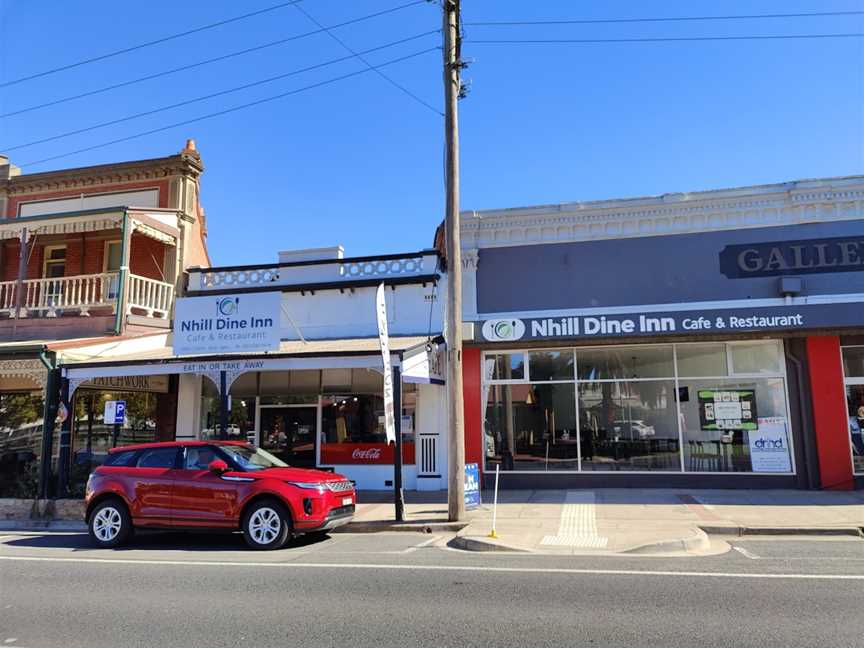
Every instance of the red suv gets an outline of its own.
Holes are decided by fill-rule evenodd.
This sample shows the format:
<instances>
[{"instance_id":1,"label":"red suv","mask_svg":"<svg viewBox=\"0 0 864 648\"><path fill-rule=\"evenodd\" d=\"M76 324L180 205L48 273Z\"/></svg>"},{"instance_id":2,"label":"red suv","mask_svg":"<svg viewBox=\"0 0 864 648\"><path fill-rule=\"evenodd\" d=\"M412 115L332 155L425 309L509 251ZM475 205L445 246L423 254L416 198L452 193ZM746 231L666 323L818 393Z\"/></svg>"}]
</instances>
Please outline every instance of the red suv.
<instances>
[{"instance_id":1,"label":"red suv","mask_svg":"<svg viewBox=\"0 0 864 648\"><path fill-rule=\"evenodd\" d=\"M291 467L267 452L243 442L223 442L187 441L143 444L112 449L105 462L90 475L86 490L86 519L92 541L99 547L115 547L124 542L135 527L197 530L210 528L242 531L248 545L255 549L278 549L294 534L326 531L348 523L352 519L355 508L355 485L343 476L329 472Z\"/></svg>"}]
</instances>

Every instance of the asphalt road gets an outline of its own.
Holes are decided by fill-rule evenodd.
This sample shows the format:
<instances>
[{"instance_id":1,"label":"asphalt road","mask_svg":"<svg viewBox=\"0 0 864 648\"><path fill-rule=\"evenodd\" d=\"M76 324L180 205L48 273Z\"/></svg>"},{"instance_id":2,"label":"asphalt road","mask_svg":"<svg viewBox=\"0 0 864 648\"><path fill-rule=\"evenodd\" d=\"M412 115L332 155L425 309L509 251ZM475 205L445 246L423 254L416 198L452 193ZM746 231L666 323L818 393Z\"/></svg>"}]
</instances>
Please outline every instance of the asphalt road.
<instances>
[{"instance_id":1,"label":"asphalt road","mask_svg":"<svg viewBox=\"0 0 864 648\"><path fill-rule=\"evenodd\" d=\"M0 534L0 647L251 646L257 648L273 646L590 646L819 647L864 647L864 541L855 539L807 541L771 539L735 542L735 550L717 556L693 558L527 556L462 553L442 547L444 538L411 534L337 535L318 541L299 542L279 552L249 552L237 536L151 536L138 539L134 547L111 552L90 549L81 534Z\"/></svg>"}]
</instances>

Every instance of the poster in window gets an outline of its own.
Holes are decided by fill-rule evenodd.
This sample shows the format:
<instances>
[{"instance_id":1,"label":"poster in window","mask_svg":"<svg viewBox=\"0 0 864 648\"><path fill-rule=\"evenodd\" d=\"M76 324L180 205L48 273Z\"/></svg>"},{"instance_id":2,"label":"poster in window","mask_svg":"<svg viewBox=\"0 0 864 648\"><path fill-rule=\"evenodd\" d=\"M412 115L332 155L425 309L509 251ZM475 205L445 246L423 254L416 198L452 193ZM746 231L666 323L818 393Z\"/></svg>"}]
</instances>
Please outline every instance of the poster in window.
<instances>
[{"instance_id":1,"label":"poster in window","mask_svg":"<svg viewBox=\"0 0 864 648\"><path fill-rule=\"evenodd\" d=\"M745 390L698 390L700 424L702 430L711 431L739 430L748 431L754 431L758 429L755 389Z\"/></svg>"},{"instance_id":2,"label":"poster in window","mask_svg":"<svg viewBox=\"0 0 864 648\"><path fill-rule=\"evenodd\" d=\"M790 449L786 426L786 419L782 417L767 417L758 419L758 430L747 433L753 472L788 473L792 471Z\"/></svg>"}]
</instances>

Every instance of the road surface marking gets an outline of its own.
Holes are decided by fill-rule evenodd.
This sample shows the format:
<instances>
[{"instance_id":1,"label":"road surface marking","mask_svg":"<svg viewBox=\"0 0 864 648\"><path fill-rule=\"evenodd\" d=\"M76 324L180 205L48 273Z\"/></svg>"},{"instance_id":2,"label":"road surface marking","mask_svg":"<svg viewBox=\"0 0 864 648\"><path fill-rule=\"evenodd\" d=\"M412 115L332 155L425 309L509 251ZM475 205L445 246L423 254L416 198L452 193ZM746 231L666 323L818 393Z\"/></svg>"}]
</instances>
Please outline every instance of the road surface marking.
<instances>
[{"instance_id":1,"label":"road surface marking","mask_svg":"<svg viewBox=\"0 0 864 648\"><path fill-rule=\"evenodd\" d=\"M436 535L420 543L402 551L402 553L412 553L416 551L421 548L427 547L440 539L440 536Z\"/></svg>"},{"instance_id":2,"label":"road surface marking","mask_svg":"<svg viewBox=\"0 0 864 648\"><path fill-rule=\"evenodd\" d=\"M744 548L736 545L732 545L732 549L743 555L749 559L754 560L758 560L760 557Z\"/></svg>"},{"instance_id":3,"label":"road surface marking","mask_svg":"<svg viewBox=\"0 0 864 648\"><path fill-rule=\"evenodd\" d=\"M113 559L10 556L0 556L0 561L119 565L143 565L197 567L240 567L298 569L413 571L470 572L569 575L647 576L664 577L750 579L789 580L835 580L864 581L864 574L819 574L720 572L629 570L617 569L536 568L445 565L415 565L363 563L359 564L278 562L205 561L173 560Z\"/></svg>"},{"instance_id":4,"label":"road surface marking","mask_svg":"<svg viewBox=\"0 0 864 648\"><path fill-rule=\"evenodd\" d=\"M562 546L578 548L606 548L609 539L601 536L597 532L595 497L594 493L590 491L567 491L561 515L558 534L546 536L541 540L541 545L550 546Z\"/></svg>"}]
</instances>

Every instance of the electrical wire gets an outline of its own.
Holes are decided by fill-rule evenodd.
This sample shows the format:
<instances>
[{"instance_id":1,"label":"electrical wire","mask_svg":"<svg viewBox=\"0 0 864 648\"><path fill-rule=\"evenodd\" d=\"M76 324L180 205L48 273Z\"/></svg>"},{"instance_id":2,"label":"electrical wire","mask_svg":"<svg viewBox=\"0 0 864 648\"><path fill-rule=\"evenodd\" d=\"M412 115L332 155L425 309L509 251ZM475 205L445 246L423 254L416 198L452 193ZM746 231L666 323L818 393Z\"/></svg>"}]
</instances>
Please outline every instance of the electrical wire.
<instances>
[{"instance_id":1,"label":"electrical wire","mask_svg":"<svg viewBox=\"0 0 864 648\"><path fill-rule=\"evenodd\" d=\"M325 31L330 37L379 76L400 91L439 116L443 117L444 113L439 110L411 91L399 83L370 64L362 55L353 49L342 40L325 27L307 11L298 4L294 6L314 24Z\"/></svg>"},{"instance_id":2,"label":"electrical wire","mask_svg":"<svg viewBox=\"0 0 864 648\"><path fill-rule=\"evenodd\" d=\"M6 87L53 74L114 57L208 30L297 4L303 0L291 0L282 3L206 25L170 35L162 38L132 46L51 69L5 82L0 83L0 87Z\"/></svg>"},{"instance_id":3,"label":"electrical wire","mask_svg":"<svg viewBox=\"0 0 864 648\"><path fill-rule=\"evenodd\" d=\"M25 143L13 146L0 147L7 152L25 148L61 139L140 118L209 99L237 92L262 85L355 58L357 54L353 54L302 68L264 79L201 96L153 109L85 127ZM440 32L440 30L432 30L425 32L365 50L362 54L370 53L402 44Z\"/></svg>"},{"instance_id":4,"label":"electrical wire","mask_svg":"<svg viewBox=\"0 0 864 648\"><path fill-rule=\"evenodd\" d=\"M614 43L648 43L681 42L730 41L763 40L829 39L836 38L859 38L864 37L864 33L837 33L835 34L766 35L717 36L709 37L676 37L642 38L583 39L471 39L465 41L474 44L591 44Z\"/></svg>"},{"instance_id":5,"label":"electrical wire","mask_svg":"<svg viewBox=\"0 0 864 648\"><path fill-rule=\"evenodd\" d=\"M392 13L421 4L427 4L427 0L414 0L414 1L315 30L240 50L216 57L151 74L86 92L5 113L0 114L0 119L36 110L95 95L188 70L262 50L323 33L329 29L340 28Z\"/></svg>"},{"instance_id":6,"label":"electrical wire","mask_svg":"<svg viewBox=\"0 0 864 648\"><path fill-rule=\"evenodd\" d=\"M547 25L598 24L639 23L684 22L689 21L717 21L763 19L776 19L818 17L841 16L864 15L864 11L852 10L850 11L834 11L803 13L787 13L765 14L735 15L707 16L675 17L626 18L616 19L560 19L521 21L479 21L465 22L464 25L477 26L512 26Z\"/></svg>"},{"instance_id":7,"label":"electrical wire","mask_svg":"<svg viewBox=\"0 0 864 648\"><path fill-rule=\"evenodd\" d=\"M280 99L334 83L366 73L371 70L366 68L289 91L204 115L141 132L132 135L57 155L16 165L20 167L27 167L70 156L147 136L153 134L220 116ZM440 47L432 47L379 64L375 67L384 67L418 57L432 51L440 51Z\"/></svg>"}]
</instances>

